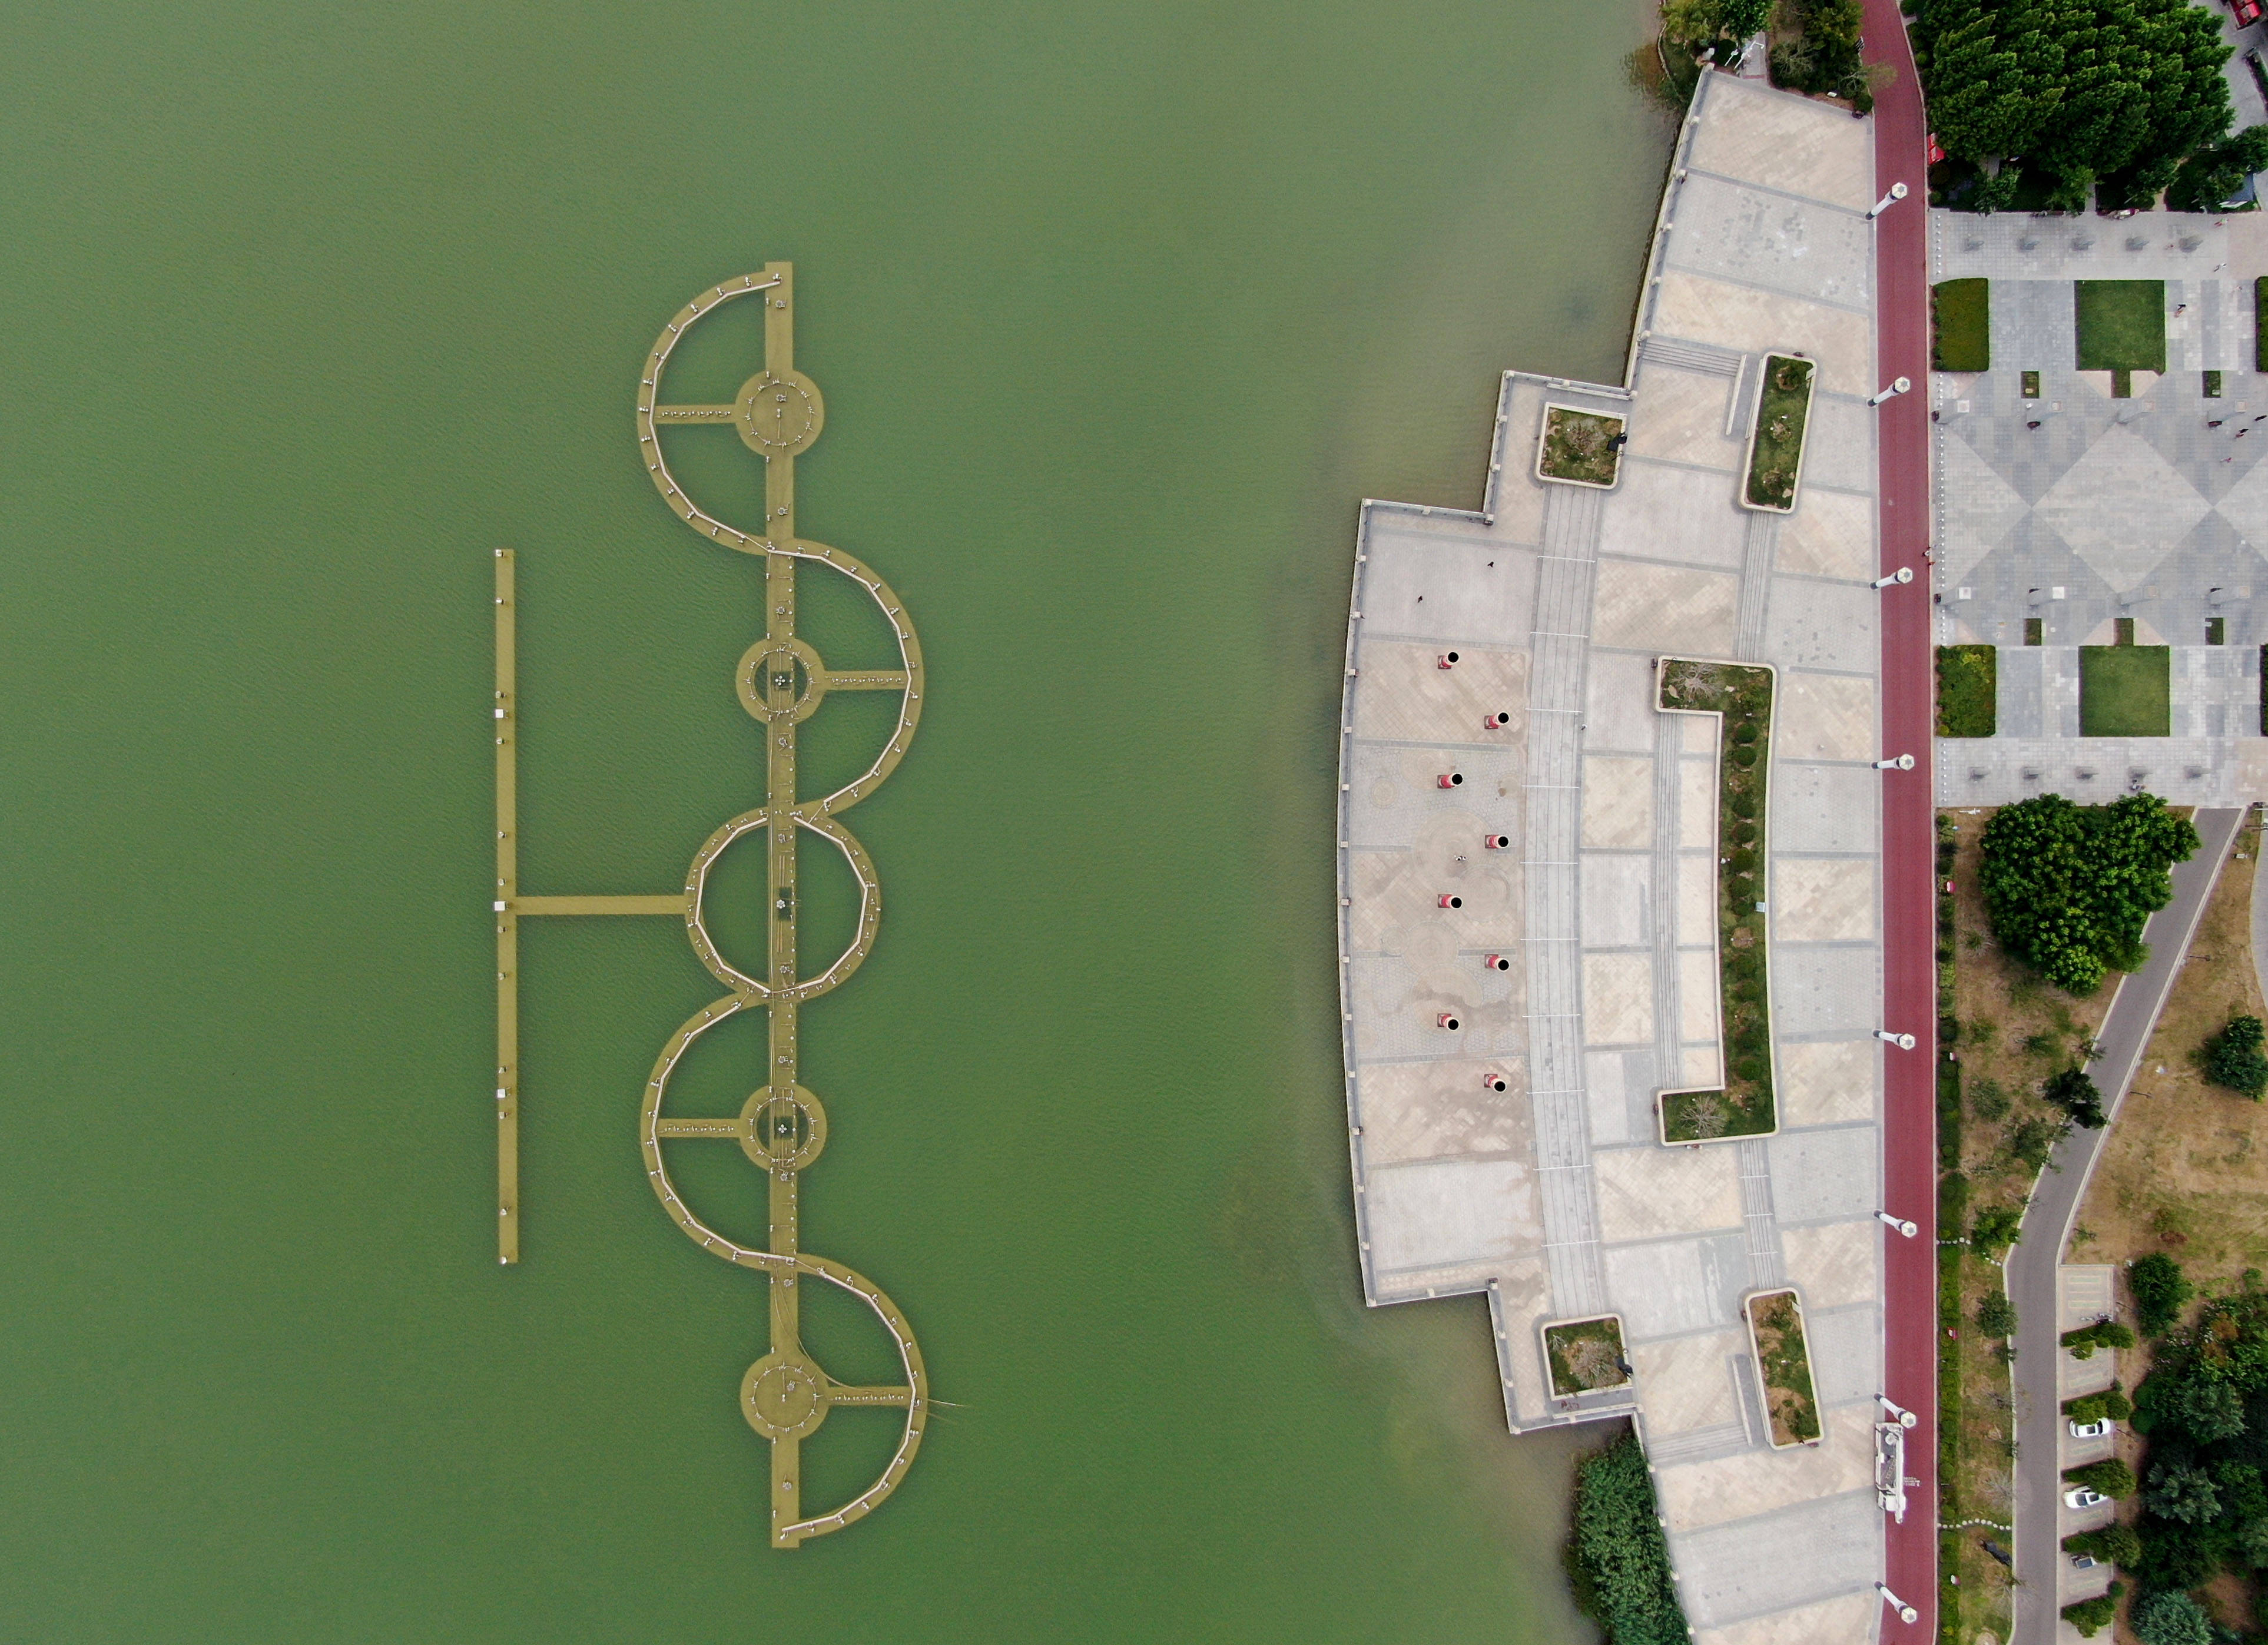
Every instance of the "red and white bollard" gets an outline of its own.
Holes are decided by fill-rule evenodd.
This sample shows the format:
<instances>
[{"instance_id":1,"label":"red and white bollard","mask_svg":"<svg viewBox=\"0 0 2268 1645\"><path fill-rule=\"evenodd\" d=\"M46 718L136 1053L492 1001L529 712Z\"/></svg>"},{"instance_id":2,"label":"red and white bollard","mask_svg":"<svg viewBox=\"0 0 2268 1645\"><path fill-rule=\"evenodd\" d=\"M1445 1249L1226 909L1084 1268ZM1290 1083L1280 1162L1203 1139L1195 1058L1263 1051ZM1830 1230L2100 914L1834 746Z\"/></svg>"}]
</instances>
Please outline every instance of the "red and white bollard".
<instances>
[{"instance_id":1,"label":"red and white bollard","mask_svg":"<svg viewBox=\"0 0 2268 1645\"><path fill-rule=\"evenodd\" d=\"M1508 971L1511 968L1512 963L1508 956L1500 954L1491 953L1484 957L1484 968L1499 972Z\"/></svg>"},{"instance_id":2,"label":"red and white bollard","mask_svg":"<svg viewBox=\"0 0 2268 1645\"><path fill-rule=\"evenodd\" d=\"M1437 1027L1446 1031L1456 1031L1462 1027L1459 1019L1452 1014L1443 1013L1437 1015Z\"/></svg>"},{"instance_id":3,"label":"red and white bollard","mask_svg":"<svg viewBox=\"0 0 2268 1645\"><path fill-rule=\"evenodd\" d=\"M1511 837L1504 834L1490 834L1484 837L1484 848L1491 851L1503 850L1510 848L1512 842Z\"/></svg>"},{"instance_id":4,"label":"red and white bollard","mask_svg":"<svg viewBox=\"0 0 2268 1645\"><path fill-rule=\"evenodd\" d=\"M1462 772L1451 771L1437 775L1437 786L1443 789L1450 789L1462 786L1464 779Z\"/></svg>"},{"instance_id":5,"label":"red and white bollard","mask_svg":"<svg viewBox=\"0 0 2268 1645\"><path fill-rule=\"evenodd\" d=\"M1494 1093L1502 1094L1508 1089L1507 1082L1501 1074L1491 1071L1484 1073L1481 1079L1484 1088Z\"/></svg>"},{"instance_id":6,"label":"red and white bollard","mask_svg":"<svg viewBox=\"0 0 2268 1645\"><path fill-rule=\"evenodd\" d=\"M1438 906L1444 909L1462 909L1462 897L1454 894L1440 894L1438 899Z\"/></svg>"},{"instance_id":7,"label":"red and white bollard","mask_svg":"<svg viewBox=\"0 0 2268 1645\"><path fill-rule=\"evenodd\" d=\"M1489 714L1485 717L1484 722L1484 729L1491 731L1506 727L1511 722L1512 715L1506 712Z\"/></svg>"},{"instance_id":8,"label":"red and white bollard","mask_svg":"<svg viewBox=\"0 0 2268 1645\"><path fill-rule=\"evenodd\" d=\"M1457 652L1452 651L1437 655L1437 669L1447 670L1453 668L1461 658Z\"/></svg>"}]
</instances>

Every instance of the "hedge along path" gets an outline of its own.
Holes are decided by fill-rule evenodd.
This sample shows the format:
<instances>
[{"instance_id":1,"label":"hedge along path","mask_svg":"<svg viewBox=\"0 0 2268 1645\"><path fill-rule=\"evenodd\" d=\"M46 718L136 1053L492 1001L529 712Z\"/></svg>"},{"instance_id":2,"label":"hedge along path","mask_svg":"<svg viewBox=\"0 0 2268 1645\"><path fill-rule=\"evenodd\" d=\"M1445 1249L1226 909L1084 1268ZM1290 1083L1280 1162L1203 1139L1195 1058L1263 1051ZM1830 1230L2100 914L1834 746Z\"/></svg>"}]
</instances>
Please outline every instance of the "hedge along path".
<instances>
[{"instance_id":1,"label":"hedge along path","mask_svg":"<svg viewBox=\"0 0 2268 1645\"><path fill-rule=\"evenodd\" d=\"M874 1509L903 1479L919 1448L931 1405L925 1368L911 1326L888 1295L860 1273L799 1247L799 1181L824 1149L828 1123L821 1101L799 1081L798 1022L800 1007L847 981L873 948L882 898L874 862L840 816L880 786L902 760L921 713L924 675L920 645L902 602L880 576L845 552L797 535L793 460L819 437L825 410L818 386L794 367L792 265L777 262L696 296L667 323L642 373L634 417L638 449L655 486L680 520L710 540L755 557L762 566L766 631L735 667L737 697L765 731L765 802L724 822L696 851L681 893L657 896L519 896L513 862L512 554L498 550L498 973L501 1260L518 1260L516 933L520 915L671 915L683 919L696 955L728 992L676 1028L659 1053L639 1107L639 1142L648 1178L666 1214L703 1250L765 1280L770 1347L740 1379L740 1413L770 1449L770 1540L781 1548L842 1529ZM729 405L662 402L661 382L677 343L700 318L725 304L754 298L764 308L764 361ZM898 668L835 672L796 631L798 564L824 565L859 583L877 604L896 640ZM887 743L858 778L821 797L798 794L798 729L833 691L895 691L900 707ZM765 463L763 533L747 533L704 513L681 488L662 452L661 429L727 426ZM879 1406L903 1411L901 1437L879 1477L846 1503L806 1515L800 1498L800 1449L836 1406ZM762 1009L769 1020L764 1078L735 1116L663 1117L670 1077L699 1037L741 1012ZM676 1190L661 1145L679 1141L733 1141L768 1180L768 1236L762 1249L740 1244L709 1226ZM902 1383L861 1387L836 1381L801 1344L798 1278L834 1285L865 1303L893 1344L904 1376ZM858 927L848 948L816 974L805 975L798 945L798 852L806 832L840 852L860 889ZM710 931L703 909L711 870L728 845L760 830L765 837L769 934L761 957L729 959Z\"/></svg>"},{"instance_id":2,"label":"hedge along path","mask_svg":"<svg viewBox=\"0 0 2268 1645\"><path fill-rule=\"evenodd\" d=\"M1658 1094L1659 1137L1665 1145L1732 1140L1773 1133L1778 1130L1769 1000L1768 935L1768 780L1777 671L1769 666L1713 660L1665 657L1658 660L1657 711L1706 715L1719 719L1719 801L1712 854L1716 861L1722 1085L1714 1089L1666 1089Z\"/></svg>"}]
</instances>

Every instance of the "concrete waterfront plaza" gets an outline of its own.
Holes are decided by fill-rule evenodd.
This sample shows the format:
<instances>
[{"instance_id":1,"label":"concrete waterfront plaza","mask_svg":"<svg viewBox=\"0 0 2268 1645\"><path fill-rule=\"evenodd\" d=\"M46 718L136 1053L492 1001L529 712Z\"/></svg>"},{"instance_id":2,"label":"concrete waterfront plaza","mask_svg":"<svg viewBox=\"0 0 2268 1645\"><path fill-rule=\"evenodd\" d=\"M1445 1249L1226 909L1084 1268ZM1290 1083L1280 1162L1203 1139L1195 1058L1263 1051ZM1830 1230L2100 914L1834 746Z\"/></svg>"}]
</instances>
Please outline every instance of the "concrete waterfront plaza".
<instances>
[{"instance_id":1,"label":"concrete waterfront plaza","mask_svg":"<svg viewBox=\"0 0 2268 1645\"><path fill-rule=\"evenodd\" d=\"M1996 805L2051 791L2084 802L2144 788L2177 804L2225 806L2268 798L2268 741L2261 738L2260 603L2268 588L2268 379L2257 371L2254 277L2268 271L2268 226L2257 213L2215 218L2156 211L2121 219L1970 215L1931 212L1932 279L1990 279L1991 370L1933 376L1937 642L1997 646L1997 734L1940 743L1936 796L1942 806ZM2169 646L2170 735L2082 737L2079 647L2113 644L2118 619L2131 619L2136 644ZM2075 280L2163 281L2166 371L2133 373L2131 398L2113 398L2110 372L2078 370ZM2206 395L2206 371L2220 373L2220 395ZM2211 620L2220 623L2220 643L2206 643Z\"/></svg>"},{"instance_id":2,"label":"concrete waterfront plaza","mask_svg":"<svg viewBox=\"0 0 2268 1645\"><path fill-rule=\"evenodd\" d=\"M1703 1645L1877 1638L1886 1516L1875 1486L1885 1322L1881 1183L1884 1072L1881 1027L1881 594L1877 569L1873 128L1838 107L1705 74L1680 139L1641 303L1627 387L1506 375L1482 512L1367 504L1358 542L1340 799L1342 952L1351 1136L1364 1285L1373 1303L1486 1293L1509 1422L1517 1432L1613 1414L1635 1417L1653 1467L1683 1604ZM1777 668L1766 874L1778 1133L1687 1147L1659 1141L1656 1094L1721 1078L1716 902L1717 721L1655 709L1655 659L1666 654L1769 663ZM1748 433L1766 351L1815 360L1816 383L1795 509L1784 516L1740 506ZM1816 1445L1775 1450L1742 1310L1749 1293L1790 1285L1800 1294L1823 1430ZM1535 465L1546 403L1623 417L1629 439L1612 489L1538 480ZM1556 1399L1541 1340L1545 1324L1618 1314L1631 1375L1624 1389Z\"/></svg>"}]
</instances>

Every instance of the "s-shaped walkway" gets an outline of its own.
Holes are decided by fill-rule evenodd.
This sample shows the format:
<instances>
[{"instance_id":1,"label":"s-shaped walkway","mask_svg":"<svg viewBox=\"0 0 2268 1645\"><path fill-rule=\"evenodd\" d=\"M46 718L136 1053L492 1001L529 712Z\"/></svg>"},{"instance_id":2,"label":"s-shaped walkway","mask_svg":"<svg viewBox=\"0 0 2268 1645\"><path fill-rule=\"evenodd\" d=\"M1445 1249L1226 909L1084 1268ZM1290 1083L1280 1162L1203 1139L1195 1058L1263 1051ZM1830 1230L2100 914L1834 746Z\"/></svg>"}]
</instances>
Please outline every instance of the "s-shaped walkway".
<instances>
[{"instance_id":1,"label":"s-shaped walkway","mask_svg":"<svg viewBox=\"0 0 2268 1645\"><path fill-rule=\"evenodd\" d=\"M741 704L765 729L766 802L722 824L695 854L681 894L644 896L521 896L517 882L514 561L510 550L497 551L497 889L500 1262L519 1260L517 921L539 915L672 915L683 918L696 956L729 992L677 1028L658 1056L639 1111L640 1144L648 1177L668 1215L704 1250L766 1278L770 1346L741 1379L741 1413L771 1449L770 1541L785 1548L862 1518L898 1486L917 1450L929 1413L925 1370L909 1324L887 1295L860 1274L800 1250L798 1216L800 1180L824 1148L828 1121L818 1097L799 1081L800 1007L846 981L870 952L880 924L880 887L871 857L839 817L887 778L902 759L920 716L924 673L918 642L900 600L882 579L853 557L795 534L794 458L816 440L825 417L818 387L792 365L792 267L779 262L703 293L672 319L647 360L636 404L638 446L653 482L677 516L711 540L757 557L763 567L766 634L741 657L734 678ZM755 297L765 310L765 364L729 406L661 403L659 387L675 347L696 321L724 304ZM902 1438L880 1476L843 1507L807 1516L800 1501L800 1448L836 1406L896 1406L906 1412ZM864 586L892 628L902 660L898 669L832 671L796 631L798 562L828 565ZM749 535L704 513L684 493L666 463L659 429L705 424L729 426L765 463L765 535ZM888 743L858 779L821 798L798 797L798 729L833 691L895 690L902 699ZM735 1116L663 1116L669 1077L695 1040L740 1011L764 1009L769 1028L764 1079ZM865 1387L836 1382L802 1348L797 1278L821 1279L862 1299L890 1336L906 1375L903 1383ZM706 1224L683 1199L668 1173L663 1142L733 1140L768 1177L769 1216L765 1247L744 1246ZM798 942L798 840L807 830L841 852L860 887L859 922L850 946L817 975L803 976ZM746 969L729 961L710 932L703 910L711 871L727 846L758 830L765 833L769 935L762 963Z\"/></svg>"}]
</instances>

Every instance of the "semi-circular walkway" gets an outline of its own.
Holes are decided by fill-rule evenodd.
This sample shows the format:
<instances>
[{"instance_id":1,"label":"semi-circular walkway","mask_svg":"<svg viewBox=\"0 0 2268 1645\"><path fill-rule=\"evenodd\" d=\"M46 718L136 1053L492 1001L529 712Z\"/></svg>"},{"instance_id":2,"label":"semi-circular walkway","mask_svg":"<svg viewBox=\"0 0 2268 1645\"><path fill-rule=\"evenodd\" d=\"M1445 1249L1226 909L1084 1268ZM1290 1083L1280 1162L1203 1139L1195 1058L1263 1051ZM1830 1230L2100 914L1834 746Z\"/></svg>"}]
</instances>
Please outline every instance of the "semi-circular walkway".
<instances>
[{"instance_id":1,"label":"semi-circular walkway","mask_svg":"<svg viewBox=\"0 0 2268 1645\"><path fill-rule=\"evenodd\" d=\"M704 1251L763 1276L769 1291L769 1350L748 1368L739 1392L742 1414L770 1450L770 1542L783 1548L843 1528L870 1512L898 1487L919 1448L930 1405L922 1354L905 1316L877 1285L842 1265L799 1250L799 1182L823 1150L828 1125L821 1100L800 1083L797 1028L800 1007L846 982L873 947L881 912L880 882L871 856L840 816L885 781L903 758L920 718L924 674L919 643L901 600L884 580L850 554L796 535L793 461L824 426L824 404L816 385L792 366L792 267L779 262L701 294L673 317L648 358L636 400L636 438L651 477L674 512L703 536L759 559L766 632L740 660L733 682L740 702L764 729L765 803L723 823L696 852L681 894L664 896L520 896L517 887L512 557L497 554L497 829L499 1256L507 1265L518 1259L517 919L530 915L668 915L683 918L696 956L729 992L679 1026L659 1051L640 1103L639 1141L648 1180L670 1218ZM751 297L765 308L765 360L730 406L661 403L660 385L677 343L703 314ZM765 464L765 532L746 533L704 513L683 491L666 460L659 429L729 426ZM856 580L880 608L899 649L898 668L834 671L797 631L796 568L807 562ZM770 1029L764 1079L737 1116L663 1116L670 1078L691 1045L712 1028L752 1008L766 1012ZM858 778L820 798L798 794L798 729L836 691L899 692L897 720L881 752ZM734 1141L768 1180L769 1228L763 1248L743 1245L712 1228L688 1205L671 1177L663 1143ZM800 1448L837 1407L887 1407L903 1412L900 1440L880 1474L846 1503L807 1513L801 1499ZM813 1361L800 1340L798 1278L830 1283L863 1301L895 1347L904 1380L875 1386L840 1383ZM798 846L806 831L840 851L860 889L858 926L848 948L808 976L799 949ZM711 871L728 845L762 833L770 915L763 955L729 958L709 928L705 909Z\"/></svg>"}]
</instances>

